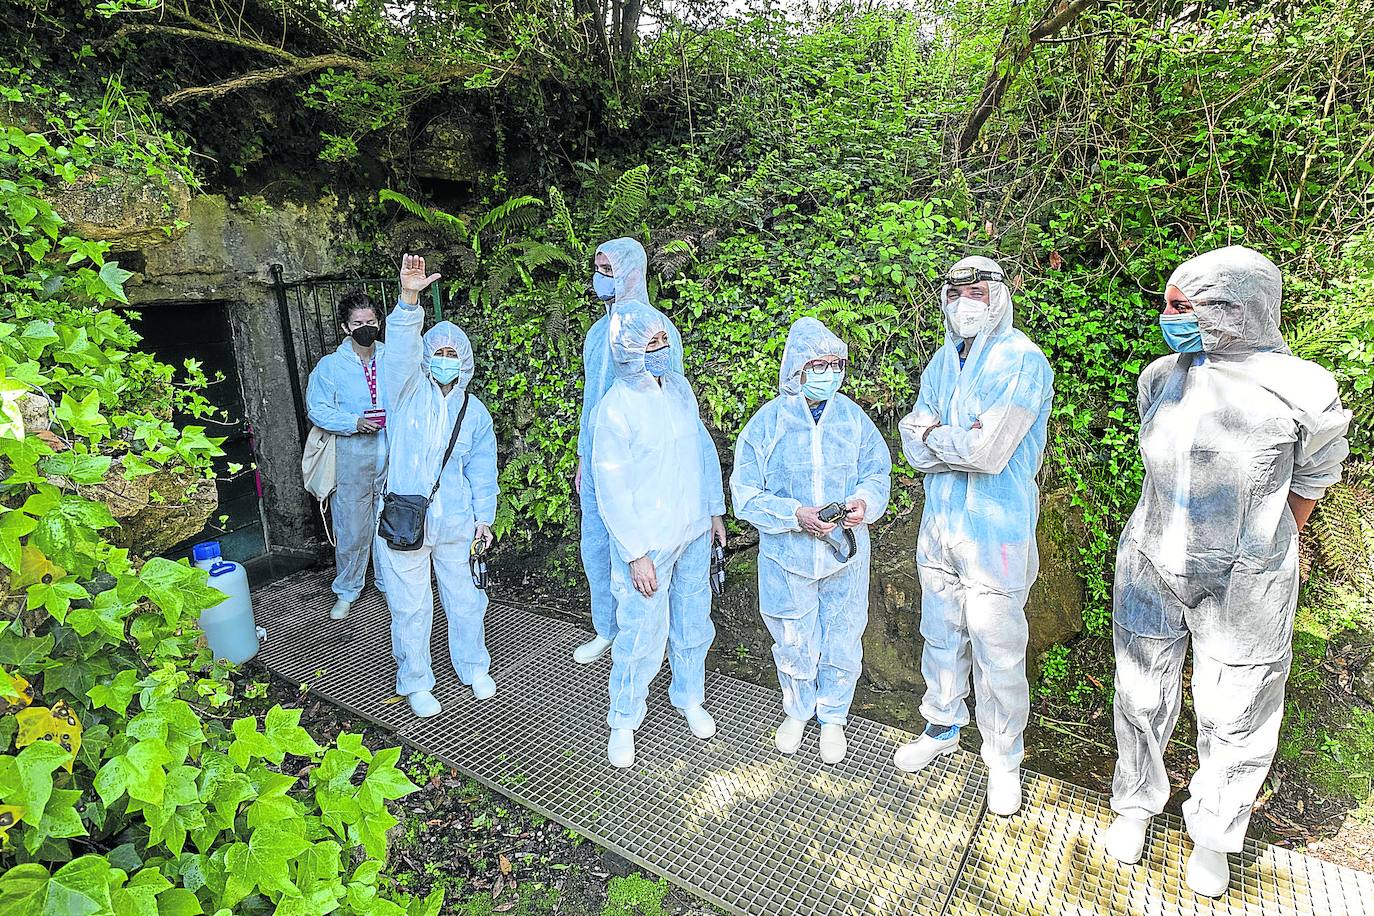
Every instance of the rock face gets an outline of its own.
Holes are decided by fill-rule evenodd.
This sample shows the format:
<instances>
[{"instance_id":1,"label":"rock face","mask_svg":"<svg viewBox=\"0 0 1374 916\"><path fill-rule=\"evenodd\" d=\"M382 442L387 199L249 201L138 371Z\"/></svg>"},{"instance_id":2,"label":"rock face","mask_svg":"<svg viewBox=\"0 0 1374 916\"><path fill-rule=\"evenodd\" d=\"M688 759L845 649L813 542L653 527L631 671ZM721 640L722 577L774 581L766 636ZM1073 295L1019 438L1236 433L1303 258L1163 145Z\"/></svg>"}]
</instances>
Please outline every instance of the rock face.
<instances>
[{"instance_id":1,"label":"rock face","mask_svg":"<svg viewBox=\"0 0 1374 916\"><path fill-rule=\"evenodd\" d=\"M452 119L440 118L431 123L424 133L418 146L410 152L410 165L412 174L417 177L456 182L470 182L475 180L479 174L473 151L473 138L465 127Z\"/></svg>"},{"instance_id":2,"label":"rock face","mask_svg":"<svg viewBox=\"0 0 1374 916\"><path fill-rule=\"evenodd\" d=\"M124 479L122 462L115 461L105 481L87 489L87 497L106 503L120 526L112 538L115 543L140 556L152 556L165 551L202 530L218 503L215 484L184 469L176 471L160 470L153 474Z\"/></svg>"},{"instance_id":3,"label":"rock face","mask_svg":"<svg viewBox=\"0 0 1374 916\"><path fill-rule=\"evenodd\" d=\"M925 687L920 671L922 641L919 630L920 590L914 556L921 509L919 501L908 512L879 526L874 533L869 622L864 637L864 668L856 707L885 708L903 719L902 711L914 710ZM1028 672L1033 685L1045 650L1081 632L1084 596L1082 584L1074 570L1075 544L1080 541L1081 521L1071 510L1067 493L1044 494L1038 539L1042 569L1025 608L1029 622ZM771 639L758 613L757 547L732 555L727 572L727 594L714 605L713 617L718 631L713 652L719 665L738 675L768 684L774 676L771 667Z\"/></svg>"},{"instance_id":4,"label":"rock face","mask_svg":"<svg viewBox=\"0 0 1374 916\"><path fill-rule=\"evenodd\" d=\"M91 241L108 241L115 253L139 250L166 241L175 225L190 215L191 191L182 177L174 173L168 175L167 183L149 182L147 178L108 169L96 169L78 178L74 184L66 186L63 194L51 203L66 222L64 231Z\"/></svg>"}]
</instances>

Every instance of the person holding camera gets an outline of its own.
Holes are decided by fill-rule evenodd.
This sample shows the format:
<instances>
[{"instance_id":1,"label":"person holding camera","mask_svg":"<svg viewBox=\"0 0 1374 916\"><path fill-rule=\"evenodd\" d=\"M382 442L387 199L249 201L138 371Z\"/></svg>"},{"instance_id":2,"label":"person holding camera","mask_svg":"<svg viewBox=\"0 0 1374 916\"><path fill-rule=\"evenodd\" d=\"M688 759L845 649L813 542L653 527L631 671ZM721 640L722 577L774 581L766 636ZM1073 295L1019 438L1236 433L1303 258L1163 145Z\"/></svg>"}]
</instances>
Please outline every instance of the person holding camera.
<instances>
[{"instance_id":1,"label":"person holding camera","mask_svg":"<svg viewBox=\"0 0 1374 916\"><path fill-rule=\"evenodd\" d=\"M706 655L714 638L709 577L712 541L725 543L724 498L718 453L701 420L696 398L684 376L673 368L679 362L663 316L641 303L618 304L609 321L610 352L617 380L597 405L588 457L599 498L598 508L616 554L610 570L617 625L608 687L609 763L618 768L634 766L634 734L645 718L650 683L661 668L666 650L672 673L668 696L697 738L710 739L716 732L716 723L704 706Z\"/></svg>"},{"instance_id":2,"label":"person holding camera","mask_svg":"<svg viewBox=\"0 0 1374 916\"><path fill-rule=\"evenodd\" d=\"M474 581L469 562L475 545L490 547L498 494L496 443L491 415L479 398L467 391L474 372L473 348L462 329L442 320L421 336L424 317L418 294L441 276L426 273L424 258L405 254L400 270L400 301L388 317L386 331L390 346L380 378L390 406L388 475L377 534L387 555L383 567L391 616L392 649L397 663L396 689L419 718L437 715L442 709L432 692L435 683L429 647L434 617L431 580L436 580L448 623L449 652L457 676L482 701L496 694L484 637L485 594Z\"/></svg>"},{"instance_id":3,"label":"person holding camera","mask_svg":"<svg viewBox=\"0 0 1374 916\"><path fill-rule=\"evenodd\" d=\"M796 320L788 333L779 375L779 393L750 419L738 440L730 486L736 516L759 530L759 609L774 640L773 652L783 696L784 718L774 737L779 752L791 755L799 749L808 722L814 717L821 723L820 750L823 761L835 765L847 754L844 728L861 669L863 632L868 618L870 551L868 527L886 511L890 489L891 456L881 434L861 408L839 391L847 368L848 346L814 317Z\"/></svg>"},{"instance_id":4,"label":"person holding camera","mask_svg":"<svg viewBox=\"0 0 1374 916\"><path fill-rule=\"evenodd\" d=\"M1041 467L1053 394L1053 372L1041 350L1022 332L1012 327L1012 299L1002 267L986 257L968 257L948 271L940 296L947 336L922 374L916 406L899 424L905 457L924 477L925 500L916 553L921 592L922 673L927 686L920 711L928 723L923 735L896 751L895 766L912 773L958 748L960 728L970 721L966 701L973 677L983 758L988 769L987 809L1000 816L1013 815L1021 806L1020 764L1024 755L1023 732L1029 716L1029 687L1024 666L1029 629L1023 608L1039 568L1036 533L1039 510L1038 472Z\"/></svg>"},{"instance_id":5,"label":"person holding camera","mask_svg":"<svg viewBox=\"0 0 1374 916\"><path fill-rule=\"evenodd\" d=\"M336 350L323 357L310 374L307 390L307 415L312 424L335 438L335 488L330 503L335 546L336 574L331 587L338 598L329 613L332 620L343 620L361 593L370 556L374 563L374 577L380 590L384 585L372 548L376 527L377 510L385 481L386 465L385 400L378 384L378 367L383 358L384 344L379 341L379 313L370 298L362 290L346 293L339 302L339 326L345 338Z\"/></svg>"}]
</instances>

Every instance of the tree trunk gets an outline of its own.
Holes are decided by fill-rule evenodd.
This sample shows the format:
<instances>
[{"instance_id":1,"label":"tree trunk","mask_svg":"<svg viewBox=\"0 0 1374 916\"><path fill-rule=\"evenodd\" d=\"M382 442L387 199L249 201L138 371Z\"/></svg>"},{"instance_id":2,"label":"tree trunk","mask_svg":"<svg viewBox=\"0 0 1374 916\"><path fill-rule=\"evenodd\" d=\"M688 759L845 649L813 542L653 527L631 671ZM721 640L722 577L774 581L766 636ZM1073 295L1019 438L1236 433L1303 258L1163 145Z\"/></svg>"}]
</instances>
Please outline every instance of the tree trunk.
<instances>
[{"instance_id":1,"label":"tree trunk","mask_svg":"<svg viewBox=\"0 0 1374 916\"><path fill-rule=\"evenodd\" d=\"M1004 37L986 79L984 87L964 129L959 136L957 154L962 157L974 145L984 124L995 112L1006 91L1040 42L1055 35L1076 20L1085 11L1096 4L1099 0L1054 0L1040 20L1030 31L1023 43L1009 32Z\"/></svg>"}]
</instances>

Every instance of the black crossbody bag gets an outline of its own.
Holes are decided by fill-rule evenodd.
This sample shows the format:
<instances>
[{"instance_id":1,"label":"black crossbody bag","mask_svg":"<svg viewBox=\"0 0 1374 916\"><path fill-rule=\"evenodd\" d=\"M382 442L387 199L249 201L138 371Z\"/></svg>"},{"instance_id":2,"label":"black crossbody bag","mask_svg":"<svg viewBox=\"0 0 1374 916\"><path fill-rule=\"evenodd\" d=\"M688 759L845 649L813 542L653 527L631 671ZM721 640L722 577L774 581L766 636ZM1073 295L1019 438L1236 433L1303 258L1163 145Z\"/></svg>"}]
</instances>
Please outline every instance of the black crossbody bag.
<instances>
[{"instance_id":1,"label":"black crossbody bag","mask_svg":"<svg viewBox=\"0 0 1374 916\"><path fill-rule=\"evenodd\" d=\"M443 472L456 444L468 406L469 395L465 392L464 400L454 426L434 484L428 496L398 494L387 492L384 496L378 524L378 536L388 543L392 549L399 551L411 551L419 549L423 545L427 510L439 488Z\"/></svg>"}]
</instances>

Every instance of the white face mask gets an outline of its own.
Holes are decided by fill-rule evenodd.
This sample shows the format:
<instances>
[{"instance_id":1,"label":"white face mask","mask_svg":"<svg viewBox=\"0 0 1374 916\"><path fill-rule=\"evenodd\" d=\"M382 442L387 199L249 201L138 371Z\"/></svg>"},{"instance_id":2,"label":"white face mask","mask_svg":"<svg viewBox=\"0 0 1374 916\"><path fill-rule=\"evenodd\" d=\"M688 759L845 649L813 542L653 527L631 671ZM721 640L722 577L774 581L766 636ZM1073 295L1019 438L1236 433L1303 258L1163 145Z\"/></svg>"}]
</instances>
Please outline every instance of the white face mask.
<instances>
[{"instance_id":1,"label":"white face mask","mask_svg":"<svg viewBox=\"0 0 1374 916\"><path fill-rule=\"evenodd\" d=\"M989 312L989 303L965 297L959 297L949 310L949 319L956 335L963 338L972 338L986 329Z\"/></svg>"}]
</instances>

